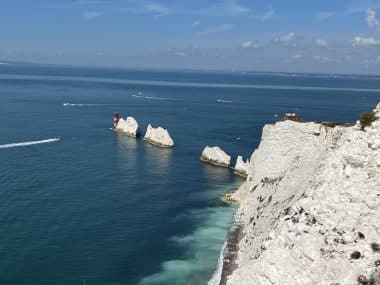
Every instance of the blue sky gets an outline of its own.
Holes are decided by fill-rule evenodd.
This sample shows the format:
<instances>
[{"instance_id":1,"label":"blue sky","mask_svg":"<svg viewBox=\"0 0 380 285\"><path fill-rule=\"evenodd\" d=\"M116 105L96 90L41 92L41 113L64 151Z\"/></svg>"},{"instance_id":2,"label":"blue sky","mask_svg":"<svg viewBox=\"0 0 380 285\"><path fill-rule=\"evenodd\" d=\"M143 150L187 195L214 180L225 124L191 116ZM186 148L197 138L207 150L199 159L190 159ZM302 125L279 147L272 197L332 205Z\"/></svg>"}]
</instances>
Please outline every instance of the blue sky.
<instances>
[{"instance_id":1,"label":"blue sky","mask_svg":"<svg viewBox=\"0 0 380 285\"><path fill-rule=\"evenodd\" d=\"M286 1L282 0L190 0L63 0L59 1L49 0L2 0L0 6L0 60L79 65L114 66L118 67L202 69L320 72L337 73L380 73L380 0L290 0Z\"/></svg>"}]
</instances>

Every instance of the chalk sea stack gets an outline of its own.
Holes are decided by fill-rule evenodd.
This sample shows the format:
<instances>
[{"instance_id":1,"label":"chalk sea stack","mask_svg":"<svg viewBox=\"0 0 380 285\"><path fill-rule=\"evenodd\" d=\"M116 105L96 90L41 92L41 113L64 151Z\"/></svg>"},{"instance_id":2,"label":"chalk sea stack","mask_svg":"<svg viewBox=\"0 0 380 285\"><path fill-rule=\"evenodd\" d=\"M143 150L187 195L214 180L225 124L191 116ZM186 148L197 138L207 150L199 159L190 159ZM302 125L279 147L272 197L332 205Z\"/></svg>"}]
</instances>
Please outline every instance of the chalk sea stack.
<instances>
[{"instance_id":1,"label":"chalk sea stack","mask_svg":"<svg viewBox=\"0 0 380 285\"><path fill-rule=\"evenodd\" d=\"M212 147L206 146L203 151L200 158L201 161L217 166L224 167L228 167L230 164L231 158L232 157L227 154L220 148L217 146Z\"/></svg>"},{"instance_id":2,"label":"chalk sea stack","mask_svg":"<svg viewBox=\"0 0 380 285\"><path fill-rule=\"evenodd\" d=\"M161 127L154 128L151 124L149 124L145 135L144 140L153 145L164 148L171 148L174 146L174 142L169 133L168 130L165 129Z\"/></svg>"},{"instance_id":3,"label":"chalk sea stack","mask_svg":"<svg viewBox=\"0 0 380 285\"><path fill-rule=\"evenodd\" d=\"M138 124L136 120L132 117L128 117L124 120L123 118L119 119L116 125L115 130L117 132L122 133L131 137L135 137L139 136L140 132L140 129Z\"/></svg>"},{"instance_id":4,"label":"chalk sea stack","mask_svg":"<svg viewBox=\"0 0 380 285\"><path fill-rule=\"evenodd\" d=\"M237 159L234 169L235 169L234 172L236 174L243 177L247 177L249 170L249 162L248 158L245 162L244 159L241 157L243 156L238 156Z\"/></svg>"}]
</instances>

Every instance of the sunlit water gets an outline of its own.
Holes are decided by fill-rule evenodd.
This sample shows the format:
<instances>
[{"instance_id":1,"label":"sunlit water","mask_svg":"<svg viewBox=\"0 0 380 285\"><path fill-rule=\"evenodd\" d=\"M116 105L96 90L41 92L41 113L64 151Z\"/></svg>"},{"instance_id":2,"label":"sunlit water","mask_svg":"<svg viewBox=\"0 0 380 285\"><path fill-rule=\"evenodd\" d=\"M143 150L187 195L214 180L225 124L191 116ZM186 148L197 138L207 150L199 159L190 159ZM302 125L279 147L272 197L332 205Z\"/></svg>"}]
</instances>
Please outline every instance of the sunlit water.
<instances>
[{"instance_id":1,"label":"sunlit water","mask_svg":"<svg viewBox=\"0 0 380 285\"><path fill-rule=\"evenodd\" d=\"M283 74L188 72L111 70L18 65L1 65L0 73L0 284L207 284L215 272L223 245L232 222L235 208L220 202L220 196L243 182L231 170L211 167L201 163L198 158L205 145L218 145L232 155L234 164L237 155L249 156L259 142L262 126L279 118L287 111L298 111L308 120L354 121L360 112L371 109L379 99L380 78L375 76L343 76ZM174 149L160 149L135 139L116 134L110 130L113 111L118 111L122 116L133 115L144 131L148 123L168 128L176 144Z\"/></svg>"}]
</instances>

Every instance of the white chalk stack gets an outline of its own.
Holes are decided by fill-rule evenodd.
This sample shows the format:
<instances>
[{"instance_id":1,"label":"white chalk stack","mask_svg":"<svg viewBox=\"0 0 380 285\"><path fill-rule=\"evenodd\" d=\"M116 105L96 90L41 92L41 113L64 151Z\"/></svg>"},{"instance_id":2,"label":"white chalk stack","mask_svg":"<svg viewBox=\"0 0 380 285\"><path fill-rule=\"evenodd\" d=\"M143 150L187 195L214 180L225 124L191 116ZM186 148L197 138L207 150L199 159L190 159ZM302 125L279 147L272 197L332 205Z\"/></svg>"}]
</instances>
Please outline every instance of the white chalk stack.
<instances>
[{"instance_id":1,"label":"white chalk stack","mask_svg":"<svg viewBox=\"0 0 380 285\"><path fill-rule=\"evenodd\" d=\"M206 163L208 163L216 166L227 167L230 165L231 157L223 151L220 147L216 146L212 147L206 146L201 155L200 160Z\"/></svg>"},{"instance_id":2,"label":"white chalk stack","mask_svg":"<svg viewBox=\"0 0 380 285\"><path fill-rule=\"evenodd\" d=\"M174 142L169 133L168 130L165 129L161 127L154 128L151 124L149 124L145 135L144 140L156 146L164 148L171 148L174 146Z\"/></svg>"},{"instance_id":3,"label":"white chalk stack","mask_svg":"<svg viewBox=\"0 0 380 285\"><path fill-rule=\"evenodd\" d=\"M118 132L125 134L132 137L136 137L139 136L140 132L140 130L139 126L137 122L134 118L129 116L124 120L122 117L118 122L116 128L115 126L115 131Z\"/></svg>"}]
</instances>

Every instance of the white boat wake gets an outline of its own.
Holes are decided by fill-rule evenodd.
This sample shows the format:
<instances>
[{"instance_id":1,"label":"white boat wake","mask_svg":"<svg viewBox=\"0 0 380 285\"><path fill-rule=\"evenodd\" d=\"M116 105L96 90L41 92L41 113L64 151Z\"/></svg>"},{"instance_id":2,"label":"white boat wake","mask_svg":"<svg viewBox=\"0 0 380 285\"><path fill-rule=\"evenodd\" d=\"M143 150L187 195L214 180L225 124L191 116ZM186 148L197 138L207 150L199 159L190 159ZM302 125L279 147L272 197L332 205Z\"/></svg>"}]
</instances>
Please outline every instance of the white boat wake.
<instances>
[{"instance_id":1,"label":"white boat wake","mask_svg":"<svg viewBox=\"0 0 380 285\"><path fill-rule=\"evenodd\" d=\"M224 103L232 103L234 102L230 100L218 99L217 102Z\"/></svg>"},{"instance_id":2,"label":"white boat wake","mask_svg":"<svg viewBox=\"0 0 380 285\"><path fill-rule=\"evenodd\" d=\"M56 142L60 140L60 138L53 138L44 140L36 141L32 141L16 143L6 144L0 145L0 149L10 148L26 146L34 145L38 144L42 144Z\"/></svg>"}]
</instances>

